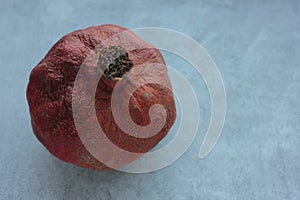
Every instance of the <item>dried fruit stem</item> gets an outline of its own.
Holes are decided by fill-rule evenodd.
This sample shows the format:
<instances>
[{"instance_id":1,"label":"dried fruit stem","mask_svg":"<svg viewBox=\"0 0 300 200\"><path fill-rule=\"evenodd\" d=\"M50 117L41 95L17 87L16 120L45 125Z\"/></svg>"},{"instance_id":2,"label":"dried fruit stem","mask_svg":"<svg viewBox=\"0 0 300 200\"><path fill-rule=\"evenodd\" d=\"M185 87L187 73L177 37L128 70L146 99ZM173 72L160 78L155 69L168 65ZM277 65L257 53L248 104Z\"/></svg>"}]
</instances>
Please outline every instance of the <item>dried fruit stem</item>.
<instances>
[{"instance_id":1,"label":"dried fruit stem","mask_svg":"<svg viewBox=\"0 0 300 200\"><path fill-rule=\"evenodd\" d=\"M124 47L120 46L107 46L109 47L104 47L100 53L97 66L98 65L99 69L103 71L106 78L109 79L118 80L122 79L122 77L130 71L133 66L133 65L132 61L128 58L128 53Z\"/></svg>"}]
</instances>

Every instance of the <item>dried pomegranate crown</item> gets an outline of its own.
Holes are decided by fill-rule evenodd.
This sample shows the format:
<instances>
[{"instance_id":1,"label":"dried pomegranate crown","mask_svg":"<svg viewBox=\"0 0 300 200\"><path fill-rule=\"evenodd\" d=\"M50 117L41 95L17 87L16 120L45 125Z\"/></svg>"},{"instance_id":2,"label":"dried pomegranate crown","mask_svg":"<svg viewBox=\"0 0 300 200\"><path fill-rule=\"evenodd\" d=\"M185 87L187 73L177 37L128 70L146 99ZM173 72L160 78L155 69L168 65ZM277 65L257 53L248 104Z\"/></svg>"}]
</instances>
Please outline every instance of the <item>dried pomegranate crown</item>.
<instances>
[{"instance_id":1,"label":"dried pomegranate crown","mask_svg":"<svg viewBox=\"0 0 300 200\"><path fill-rule=\"evenodd\" d=\"M129 59L128 54L128 53L125 48L119 45L117 46L112 46L104 47L100 53L98 63L98 67L103 71L106 78L109 79L118 79L123 78L121 77L130 71L130 70L133 66L133 62Z\"/></svg>"}]
</instances>

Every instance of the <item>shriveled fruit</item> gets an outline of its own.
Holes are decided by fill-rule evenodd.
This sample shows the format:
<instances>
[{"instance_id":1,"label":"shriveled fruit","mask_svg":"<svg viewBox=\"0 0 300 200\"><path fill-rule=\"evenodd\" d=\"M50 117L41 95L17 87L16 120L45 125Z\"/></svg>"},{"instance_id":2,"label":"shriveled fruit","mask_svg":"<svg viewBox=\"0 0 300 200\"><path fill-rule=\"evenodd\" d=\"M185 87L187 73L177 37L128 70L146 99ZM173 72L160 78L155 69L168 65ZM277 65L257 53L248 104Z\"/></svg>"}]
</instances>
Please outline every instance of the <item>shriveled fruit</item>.
<instances>
[{"instance_id":1,"label":"shriveled fruit","mask_svg":"<svg viewBox=\"0 0 300 200\"><path fill-rule=\"evenodd\" d=\"M139 38L133 33L124 28L114 25L101 25L73 32L60 39L34 69L32 70L27 88L27 95L33 131L38 139L52 154L60 159L82 167L99 170L106 170L111 169L95 158L83 144L74 123L72 104L72 97L74 84L78 71L91 52L97 54L97 60L91 64L88 72L90 77L95 77L100 69L103 73L98 83L94 96L95 100L94 105L98 122L103 131L112 143L120 148L130 152L145 153L155 146L167 133L175 121L176 113L174 99L172 91L157 84L146 84L134 91L130 99L129 106L130 117L138 126L145 126L150 123L149 110L152 105L159 104L165 108L166 114L166 121L163 127L156 135L147 138L141 137L135 137L124 132L117 124L112 113L111 104L112 93L118 81L124 81L119 93L126 93L130 81L124 80L124 77L130 77L130 74L144 64L159 63L162 67L157 71L145 71L145 76L153 80L158 79L165 81L170 85L164 60L159 51ZM116 38L113 43L105 42L114 37ZM113 159L118 159L118 155L109 155ZM129 163L133 159L129 159L121 165ZM95 133L86 133L91 137ZM122 33L122 37L117 36ZM87 120L89 117L87 111Z\"/></svg>"}]
</instances>

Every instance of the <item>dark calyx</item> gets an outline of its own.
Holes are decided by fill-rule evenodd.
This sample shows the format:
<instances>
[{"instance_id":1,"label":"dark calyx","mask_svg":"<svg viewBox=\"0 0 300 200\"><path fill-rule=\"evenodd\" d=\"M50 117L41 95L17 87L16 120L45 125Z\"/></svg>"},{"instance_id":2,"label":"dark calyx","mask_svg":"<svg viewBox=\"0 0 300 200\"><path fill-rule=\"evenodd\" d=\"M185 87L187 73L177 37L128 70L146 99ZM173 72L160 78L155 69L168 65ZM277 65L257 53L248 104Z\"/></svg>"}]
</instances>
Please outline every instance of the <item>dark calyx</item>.
<instances>
[{"instance_id":1,"label":"dark calyx","mask_svg":"<svg viewBox=\"0 0 300 200\"><path fill-rule=\"evenodd\" d=\"M98 61L98 66L102 71L107 79L114 79L118 80L122 78L123 76L124 75L128 73L133 66L133 65L132 61L128 58L128 53L124 47L120 46L107 46L109 47L104 47L100 53Z\"/></svg>"}]
</instances>

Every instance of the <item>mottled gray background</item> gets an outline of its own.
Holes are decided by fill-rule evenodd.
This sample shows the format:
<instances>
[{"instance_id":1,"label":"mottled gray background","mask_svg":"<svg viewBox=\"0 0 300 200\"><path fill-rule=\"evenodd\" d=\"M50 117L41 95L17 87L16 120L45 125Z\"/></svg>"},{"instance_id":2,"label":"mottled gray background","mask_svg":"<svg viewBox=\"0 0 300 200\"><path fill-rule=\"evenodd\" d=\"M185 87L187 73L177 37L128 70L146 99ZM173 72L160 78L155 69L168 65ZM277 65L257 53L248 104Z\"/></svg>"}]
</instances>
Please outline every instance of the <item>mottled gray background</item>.
<instances>
[{"instance_id":1,"label":"mottled gray background","mask_svg":"<svg viewBox=\"0 0 300 200\"><path fill-rule=\"evenodd\" d=\"M293 199L300 199L300 85L300 1L261 0L227 1L218 0L170 1L123 1L119 0L109 1L75 1L1 0L0 5L0 54L1 78L0 161L0 199L114 199L143 199L147 200L166 199L182 200L187 199L266 199L272 200ZM191 71L191 66L175 56L165 53L166 62L179 69L193 84L198 95L201 112L201 117L199 134L189 150L174 164L162 170L146 174L128 174L120 172L104 173L80 168L63 162L50 155L34 136L31 129L25 92L30 71L60 37L74 30L106 23L111 23L130 28L157 26L174 29L192 37L204 46L215 61L223 77L227 92L228 110L226 122L223 133L217 145L210 155L203 160L197 158L198 151L208 126L210 107L209 96L203 81Z\"/></svg>"}]
</instances>

